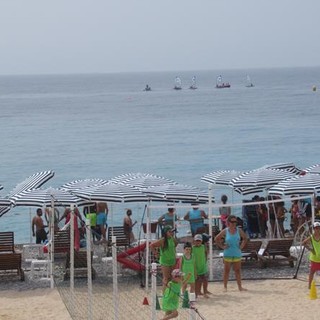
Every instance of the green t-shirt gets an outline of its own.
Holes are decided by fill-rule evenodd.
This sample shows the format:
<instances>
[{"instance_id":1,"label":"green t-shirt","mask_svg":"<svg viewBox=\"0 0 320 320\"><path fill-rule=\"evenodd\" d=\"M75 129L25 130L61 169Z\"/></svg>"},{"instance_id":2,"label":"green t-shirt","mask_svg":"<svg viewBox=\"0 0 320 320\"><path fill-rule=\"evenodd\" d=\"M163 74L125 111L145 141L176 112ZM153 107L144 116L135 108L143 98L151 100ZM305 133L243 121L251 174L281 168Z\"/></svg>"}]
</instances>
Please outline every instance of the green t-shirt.
<instances>
[{"instance_id":1,"label":"green t-shirt","mask_svg":"<svg viewBox=\"0 0 320 320\"><path fill-rule=\"evenodd\" d=\"M86 218L90 220L90 225L91 227L95 227L96 225L97 216L96 213L88 213L86 216Z\"/></svg>"},{"instance_id":2,"label":"green t-shirt","mask_svg":"<svg viewBox=\"0 0 320 320\"><path fill-rule=\"evenodd\" d=\"M168 241L168 246L165 248L160 247L160 264L164 266L174 266L176 263L176 255L175 242L173 238L172 237L167 239Z\"/></svg>"},{"instance_id":3,"label":"green t-shirt","mask_svg":"<svg viewBox=\"0 0 320 320\"><path fill-rule=\"evenodd\" d=\"M207 262L205 245L201 244L200 246L195 246L195 244L192 248L192 253L194 257L195 261L195 265L197 273L197 275L205 275L208 271L207 266Z\"/></svg>"}]
</instances>

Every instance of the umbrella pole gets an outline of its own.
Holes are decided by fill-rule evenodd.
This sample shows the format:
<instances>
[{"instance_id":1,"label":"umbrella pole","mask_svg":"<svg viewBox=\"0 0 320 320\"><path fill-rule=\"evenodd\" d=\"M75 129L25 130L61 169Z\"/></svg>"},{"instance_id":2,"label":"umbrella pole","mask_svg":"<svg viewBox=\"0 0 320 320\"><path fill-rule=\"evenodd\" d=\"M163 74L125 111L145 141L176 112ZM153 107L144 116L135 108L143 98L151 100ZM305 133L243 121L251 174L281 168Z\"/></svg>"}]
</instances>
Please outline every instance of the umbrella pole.
<instances>
[{"instance_id":1,"label":"umbrella pole","mask_svg":"<svg viewBox=\"0 0 320 320\"><path fill-rule=\"evenodd\" d=\"M146 276L145 287L147 291L149 285L149 283L148 285L149 277L149 257L150 249L149 251L150 235L150 209L148 205L147 210L147 230L146 247Z\"/></svg>"},{"instance_id":2,"label":"umbrella pole","mask_svg":"<svg viewBox=\"0 0 320 320\"><path fill-rule=\"evenodd\" d=\"M32 242L32 235L33 237L32 232L32 215L31 208L29 208L29 212L30 224L30 229L29 227L30 233L30 245Z\"/></svg>"},{"instance_id":3,"label":"umbrella pole","mask_svg":"<svg viewBox=\"0 0 320 320\"><path fill-rule=\"evenodd\" d=\"M52 195L51 198L51 203L52 213L49 217L50 233L50 252L49 256L50 260L50 274L51 288L54 288L54 280L53 276L54 264L54 213L54 199Z\"/></svg>"},{"instance_id":4,"label":"umbrella pole","mask_svg":"<svg viewBox=\"0 0 320 320\"><path fill-rule=\"evenodd\" d=\"M213 248L212 229L212 184L209 184L208 186L209 204L209 209L208 207L209 215L209 234L210 238L209 245L209 280L212 281L213 279Z\"/></svg>"}]
</instances>

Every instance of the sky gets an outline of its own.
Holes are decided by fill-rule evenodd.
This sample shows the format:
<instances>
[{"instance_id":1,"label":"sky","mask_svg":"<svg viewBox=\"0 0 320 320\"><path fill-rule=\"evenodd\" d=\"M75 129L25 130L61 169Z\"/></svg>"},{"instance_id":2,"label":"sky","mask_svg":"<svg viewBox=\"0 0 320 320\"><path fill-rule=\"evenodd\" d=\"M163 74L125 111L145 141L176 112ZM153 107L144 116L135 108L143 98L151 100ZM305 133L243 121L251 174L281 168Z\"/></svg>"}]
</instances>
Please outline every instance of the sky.
<instances>
[{"instance_id":1,"label":"sky","mask_svg":"<svg viewBox=\"0 0 320 320\"><path fill-rule=\"evenodd\" d=\"M0 0L0 74L59 74L170 71L207 70L320 66L320 0L149 0Z\"/></svg>"}]
</instances>

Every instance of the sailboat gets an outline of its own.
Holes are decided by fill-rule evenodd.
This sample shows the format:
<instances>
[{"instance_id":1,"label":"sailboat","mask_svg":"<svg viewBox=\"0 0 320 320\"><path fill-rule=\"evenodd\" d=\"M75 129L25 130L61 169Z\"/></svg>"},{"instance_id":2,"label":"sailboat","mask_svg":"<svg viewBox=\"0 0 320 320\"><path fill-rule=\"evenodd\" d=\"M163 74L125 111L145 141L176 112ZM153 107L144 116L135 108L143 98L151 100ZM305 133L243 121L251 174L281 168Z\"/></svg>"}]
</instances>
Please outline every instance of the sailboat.
<instances>
[{"instance_id":1,"label":"sailboat","mask_svg":"<svg viewBox=\"0 0 320 320\"><path fill-rule=\"evenodd\" d=\"M190 87L188 88L193 90L196 89L197 89L196 82L196 76L193 76L192 79L192 83Z\"/></svg>"},{"instance_id":2,"label":"sailboat","mask_svg":"<svg viewBox=\"0 0 320 320\"><path fill-rule=\"evenodd\" d=\"M182 89L181 85L181 81L180 77L176 76L175 81L174 91L175 90L180 90Z\"/></svg>"},{"instance_id":3,"label":"sailboat","mask_svg":"<svg viewBox=\"0 0 320 320\"><path fill-rule=\"evenodd\" d=\"M251 81L251 79L249 75L247 75L246 78L246 87L254 87L254 85Z\"/></svg>"},{"instance_id":4,"label":"sailboat","mask_svg":"<svg viewBox=\"0 0 320 320\"><path fill-rule=\"evenodd\" d=\"M216 88L230 88L231 86L229 82L224 83L223 81L222 83L222 77L220 74L217 78L216 83Z\"/></svg>"}]
</instances>

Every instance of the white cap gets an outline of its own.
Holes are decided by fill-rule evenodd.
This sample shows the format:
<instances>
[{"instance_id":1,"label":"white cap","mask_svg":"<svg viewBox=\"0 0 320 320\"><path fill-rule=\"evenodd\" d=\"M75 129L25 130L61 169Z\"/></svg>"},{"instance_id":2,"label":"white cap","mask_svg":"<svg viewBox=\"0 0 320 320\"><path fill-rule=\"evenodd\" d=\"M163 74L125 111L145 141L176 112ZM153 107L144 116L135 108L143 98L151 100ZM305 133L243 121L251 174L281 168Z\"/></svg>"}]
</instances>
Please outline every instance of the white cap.
<instances>
[{"instance_id":1,"label":"white cap","mask_svg":"<svg viewBox=\"0 0 320 320\"><path fill-rule=\"evenodd\" d=\"M178 269L174 269L171 274L173 278L174 277L184 276L185 274Z\"/></svg>"},{"instance_id":2,"label":"white cap","mask_svg":"<svg viewBox=\"0 0 320 320\"><path fill-rule=\"evenodd\" d=\"M203 239L202 235L200 234L196 234L194 237L194 241L202 241Z\"/></svg>"},{"instance_id":3,"label":"white cap","mask_svg":"<svg viewBox=\"0 0 320 320\"><path fill-rule=\"evenodd\" d=\"M315 228L316 227L320 227L320 222L314 222L313 227Z\"/></svg>"}]
</instances>

